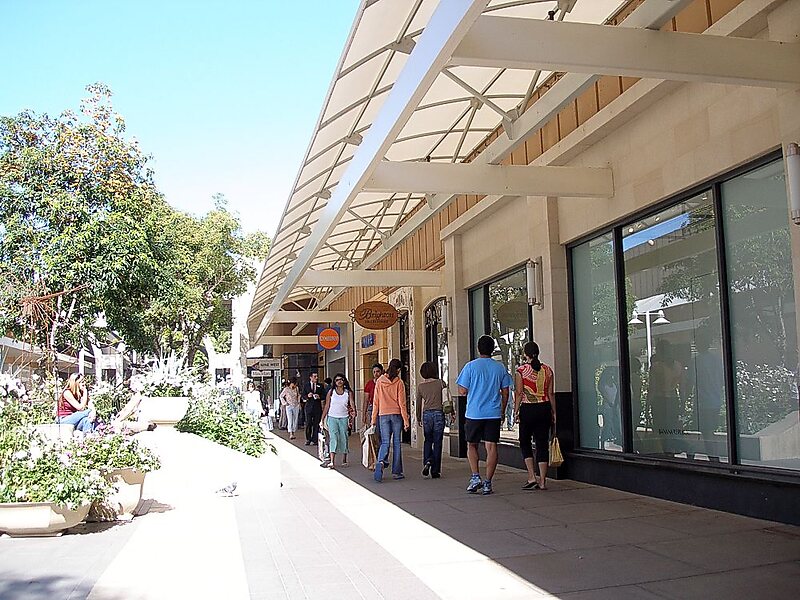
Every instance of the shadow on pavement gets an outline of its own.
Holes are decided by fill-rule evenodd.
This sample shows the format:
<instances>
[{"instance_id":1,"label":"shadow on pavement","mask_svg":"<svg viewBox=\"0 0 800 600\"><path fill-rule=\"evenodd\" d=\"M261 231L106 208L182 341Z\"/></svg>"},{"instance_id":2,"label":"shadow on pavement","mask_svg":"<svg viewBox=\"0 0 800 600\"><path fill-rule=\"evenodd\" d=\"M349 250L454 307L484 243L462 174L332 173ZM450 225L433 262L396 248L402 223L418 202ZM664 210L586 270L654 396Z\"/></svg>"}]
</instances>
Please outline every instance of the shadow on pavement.
<instances>
[{"instance_id":1,"label":"shadow on pavement","mask_svg":"<svg viewBox=\"0 0 800 600\"><path fill-rule=\"evenodd\" d=\"M59 600L68 598L72 600L85 600L91 592L93 582L86 581L80 576L73 577L69 576L43 576L33 577L19 573L0 572L0 600ZM122 595L104 595L102 600L125 600Z\"/></svg>"},{"instance_id":2,"label":"shadow on pavement","mask_svg":"<svg viewBox=\"0 0 800 600\"><path fill-rule=\"evenodd\" d=\"M421 475L421 452L403 445L404 480L394 481L387 469L382 484L373 481L373 473L361 466L361 451L358 436L350 437L350 468L338 469L338 473L459 542L498 563L535 586L561 598L572 598L571 594L590 593L586 598L617 597L657 598L670 589L681 590L678 597L693 598L721 597L715 592L749 589L758 596L758 580L767 577L779 589L791 589L791 580L800 573L800 528L780 525L780 536L774 532L774 523L684 505L569 480L549 481L547 491L522 491L527 476L521 471L500 466L493 479L494 493L487 497L465 493L470 470L465 460L443 458L442 479L424 479ZM315 457L318 451L298 439L293 445ZM747 543L751 552L736 551ZM284 439L286 432L274 432Z\"/></svg>"}]
</instances>

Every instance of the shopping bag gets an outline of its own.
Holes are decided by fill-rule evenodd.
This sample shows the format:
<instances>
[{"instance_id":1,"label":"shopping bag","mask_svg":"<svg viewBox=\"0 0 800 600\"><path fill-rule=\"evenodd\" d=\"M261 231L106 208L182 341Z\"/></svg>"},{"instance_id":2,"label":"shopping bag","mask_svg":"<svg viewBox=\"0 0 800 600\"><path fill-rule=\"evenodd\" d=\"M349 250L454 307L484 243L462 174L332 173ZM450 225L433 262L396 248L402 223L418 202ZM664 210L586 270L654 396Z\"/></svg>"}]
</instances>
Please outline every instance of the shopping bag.
<instances>
[{"instance_id":1,"label":"shopping bag","mask_svg":"<svg viewBox=\"0 0 800 600\"><path fill-rule=\"evenodd\" d=\"M377 457L378 447L378 441L374 426L365 430L362 437L362 465L369 470L374 470Z\"/></svg>"},{"instance_id":2,"label":"shopping bag","mask_svg":"<svg viewBox=\"0 0 800 600\"><path fill-rule=\"evenodd\" d=\"M562 465L564 461L563 456L561 452L557 436L553 436L549 446L549 465L556 468Z\"/></svg>"}]
</instances>

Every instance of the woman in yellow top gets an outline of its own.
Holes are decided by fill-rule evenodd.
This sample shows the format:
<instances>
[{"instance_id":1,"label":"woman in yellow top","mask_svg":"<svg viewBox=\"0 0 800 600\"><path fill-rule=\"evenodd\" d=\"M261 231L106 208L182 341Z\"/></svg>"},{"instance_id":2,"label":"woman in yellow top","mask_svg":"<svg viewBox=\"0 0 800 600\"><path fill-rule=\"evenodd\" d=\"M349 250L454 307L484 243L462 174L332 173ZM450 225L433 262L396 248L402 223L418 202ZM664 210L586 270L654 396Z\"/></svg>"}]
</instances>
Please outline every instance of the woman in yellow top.
<instances>
[{"instance_id":1,"label":"woman in yellow top","mask_svg":"<svg viewBox=\"0 0 800 600\"><path fill-rule=\"evenodd\" d=\"M551 424L555 432L556 418L556 409L553 387L553 369L539 361L539 346L534 342L527 342L523 350L527 361L515 371L515 421L519 423L519 435L520 447L528 473L527 482L521 487L526 490L546 489L546 478L549 460L549 437ZM532 437L535 442L535 462L532 444ZM536 463L538 464L539 476L536 477Z\"/></svg>"}]
</instances>

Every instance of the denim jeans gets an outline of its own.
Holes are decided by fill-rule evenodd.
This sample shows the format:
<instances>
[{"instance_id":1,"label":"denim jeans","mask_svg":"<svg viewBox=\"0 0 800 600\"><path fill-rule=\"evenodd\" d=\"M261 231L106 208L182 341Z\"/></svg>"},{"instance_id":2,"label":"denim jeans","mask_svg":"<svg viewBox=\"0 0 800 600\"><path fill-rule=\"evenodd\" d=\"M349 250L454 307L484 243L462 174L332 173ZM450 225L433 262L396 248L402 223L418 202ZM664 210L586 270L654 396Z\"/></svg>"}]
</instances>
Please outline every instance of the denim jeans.
<instances>
[{"instance_id":1,"label":"denim jeans","mask_svg":"<svg viewBox=\"0 0 800 600\"><path fill-rule=\"evenodd\" d=\"M288 430L290 434L294 434L296 432L298 425L298 418L300 411L301 407L298 405L286 405L287 425Z\"/></svg>"},{"instance_id":2,"label":"denim jeans","mask_svg":"<svg viewBox=\"0 0 800 600\"><path fill-rule=\"evenodd\" d=\"M378 423L380 430L380 438L381 442L378 454L378 461L386 463L388 457L390 440L393 448L392 469L393 475L399 475L403 473L401 449L401 438L403 427L403 418L399 415L380 415L378 418Z\"/></svg>"},{"instance_id":3,"label":"denim jeans","mask_svg":"<svg viewBox=\"0 0 800 600\"><path fill-rule=\"evenodd\" d=\"M84 432L89 432L93 431L93 425L88 416L90 412L89 408L84 410L75 412L69 415L57 417L57 422L63 424L74 425L76 430Z\"/></svg>"},{"instance_id":4,"label":"denim jeans","mask_svg":"<svg viewBox=\"0 0 800 600\"><path fill-rule=\"evenodd\" d=\"M441 474L441 462L444 430L445 426L445 421L444 412L437 410L430 410L423 413L423 430L424 434L423 451L423 464L431 463L431 474Z\"/></svg>"}]
</instances>

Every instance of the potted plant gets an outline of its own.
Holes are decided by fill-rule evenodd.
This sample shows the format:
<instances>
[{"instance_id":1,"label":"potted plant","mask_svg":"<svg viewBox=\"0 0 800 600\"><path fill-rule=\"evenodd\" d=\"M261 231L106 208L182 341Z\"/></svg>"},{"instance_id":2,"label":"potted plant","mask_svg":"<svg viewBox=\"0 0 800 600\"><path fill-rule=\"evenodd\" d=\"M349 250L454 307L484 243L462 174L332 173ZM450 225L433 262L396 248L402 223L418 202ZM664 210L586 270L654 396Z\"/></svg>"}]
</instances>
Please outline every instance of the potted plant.
<instances>
[{"instance_id":1,"label":"potted plant","mask_svg":"<svg viewBox=\"0 0 800 600\"><path fill-rule=\"evenodd\" d=\"M112 490L107 498L97 499L92 505L89 515L90 520L102 521L120 519L129 520L133 518L134 512L142 497L143 486L146 474L160 467L159 457L133 437L117 433L106 434L101 432L86 437L76 443L79 458L88 466L99 470L110 485Z\"/></svg>"},{"instance_id":2,"label":"potted plant","mask_svg":"<svg viewBox=\"0 0 800 600\"><path fill-rule=\"evenodd\" d=\"M192 394L192 390L198 383L198 378L193 368L184 366L184 360L179 356L173 353L166 357L156 360L148 369L132 378L131 387L135 392L143 395L139 407L139 421L147 421L162 425L172 426L180 420L185 415L189 405L189 398Z\"/></svg>"},{"instance_id":3,"label":"potted plant","mask_svg":"<svg viewBox=\"0 0 800 600\"><path fill-rule=\"evenodd\" d=\"M31 428L15 427L6 430L1 442L4 457L0 471L0 531L13 536L46 536L59 535L65 530L76 525L85 519L93 501L105 498L110 490L110 485L98 469L94 469L78 458L79 454L74 444L49 444L32 432ZM10 457L5 458L12 449Z\"/></svg>"}]
</instances>

